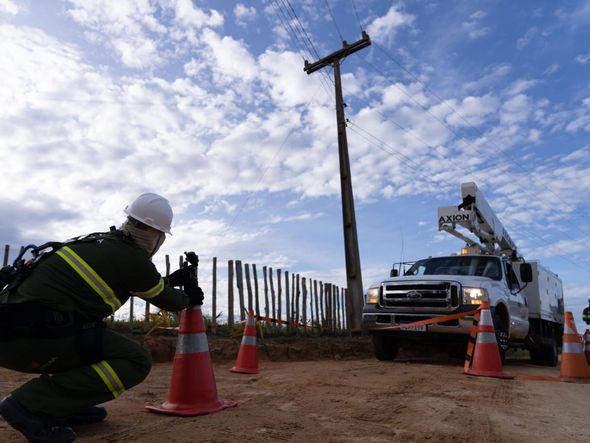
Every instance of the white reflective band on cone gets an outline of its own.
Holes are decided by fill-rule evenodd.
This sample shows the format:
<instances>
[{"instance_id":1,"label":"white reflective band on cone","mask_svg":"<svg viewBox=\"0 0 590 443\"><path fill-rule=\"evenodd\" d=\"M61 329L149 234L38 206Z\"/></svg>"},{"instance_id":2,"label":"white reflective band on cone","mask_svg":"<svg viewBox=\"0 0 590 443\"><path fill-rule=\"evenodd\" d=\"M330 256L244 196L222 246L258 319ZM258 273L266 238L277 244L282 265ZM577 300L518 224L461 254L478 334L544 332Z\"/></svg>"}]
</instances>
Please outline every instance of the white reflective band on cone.
<instances>
[{"instance_id":1,"label":"white reflective band on cone","mask_svg":"<svg viewBox=\"0 0 590 443\"><path fill-rule=\"evenodd\" d=\"M256 337L254 336L243 336L242 341L241 343L244 345L256 345Z\"/></svg>"},{"instance_id":2,"label":"white reflective band on cone","mask_svg":"<svg viewBox=\"0 0 590 443\"><path fill-rule=\"evenodd\" d=\"M486 309L481 311L481 316L480 320L479 325L490 326L494 325L493 324L493 323L490 311Z\"/></svg>"},{"instance_id":3,"label":"white reflective band on cone","mask_svg":"<svg viewBox=\"0 0 590 443\"><path fill-rule=\"evenodd\" d=\"M570 326L568 322L565 323L564 332L566 334L577 334L577 331L576 331Z\"/></svg>"},{"instance_id":4,"label":"white reflective band on cone","mask_svg":"<svg viewBox=\"0 0 590 443\"><path fill-rule=\"evenodd\" d=\"M256 318L248 316L250 317L247 318L247 326L254 326L255 324L255 319Z\"/></svg>"},{"instance_id":5,"label":"white reflective band on cone","mask_svg":"<svg viewBox=\"0 0 590 443\"><path fill-rule=\"evenodd\" d=\"M486 332L479 332L477 336L477 344L496 344L497 342L496 337L494 333Z\"/></svg>"},{"instance_id":6,"label":"white reflective band on cone","mask_svg":"<svg viewBox=\"0 0 590 443\"><path fill-rule=\"evenodd\" d=\"M178 337L176 352L178 354L187 354L196 353L209 352L208 343L207 338L205 333L194 333L192 334L179 334Z\"/></svg>"},{"instance_id":7,"label":"white reflective band on cone","mask_svg":"<svg viewBox=\"0 0 590 443\"><path fill-rule=\"evenodd\" d=\"M570 343L564 342L563 345L563 353L583 353L584 351L582 343Z\"/></svg>"}]
</instances>

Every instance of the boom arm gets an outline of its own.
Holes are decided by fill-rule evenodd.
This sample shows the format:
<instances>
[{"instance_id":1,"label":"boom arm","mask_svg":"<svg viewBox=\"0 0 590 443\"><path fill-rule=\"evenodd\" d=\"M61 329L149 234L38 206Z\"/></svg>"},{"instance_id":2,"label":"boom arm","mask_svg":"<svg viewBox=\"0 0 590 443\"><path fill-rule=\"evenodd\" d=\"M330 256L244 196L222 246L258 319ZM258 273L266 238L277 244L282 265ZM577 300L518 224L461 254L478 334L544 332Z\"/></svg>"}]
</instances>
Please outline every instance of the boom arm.
<instances>
[{"instance_id":1,"label":"boom arm","mask_svg":"<svg viewBox=\"0 0 590 443\"><path fill-rule=\"evenodd\" d=\"M438 207L438 223L439 231L443 230L465 241L470 247L478 249L483 252L497 254L505 254L516 258L517 247L477 187L475 183L469 182L461 184L462 203L457 206ZM457 225L462 226L478 238L479 243L456 230Z\"/></svg>"}]
</instances>

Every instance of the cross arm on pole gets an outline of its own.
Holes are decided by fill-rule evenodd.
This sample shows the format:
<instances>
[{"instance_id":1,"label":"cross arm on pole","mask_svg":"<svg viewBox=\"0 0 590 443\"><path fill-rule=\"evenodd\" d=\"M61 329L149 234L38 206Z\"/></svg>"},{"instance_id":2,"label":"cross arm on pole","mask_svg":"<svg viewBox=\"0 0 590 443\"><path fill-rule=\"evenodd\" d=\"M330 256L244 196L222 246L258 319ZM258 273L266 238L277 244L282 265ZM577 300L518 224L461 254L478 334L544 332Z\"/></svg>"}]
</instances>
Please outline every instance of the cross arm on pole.
<instances>
[{"instance_id":1,"label":"cross arm on pole","mask_svg":"<svg viewBox=\"0 0 590 443\"><path fill-rule=\"evenodd\" d=\"M346 41L343 41L343 47L339 50L315 62L311 63L305 60L304 70L308 75L331 64L336 60L339 60L353 53L370 45L371 41L368 34L364 31L362 31L362 38L356 42L349 45Z\"/></svg>"}]
</instances>

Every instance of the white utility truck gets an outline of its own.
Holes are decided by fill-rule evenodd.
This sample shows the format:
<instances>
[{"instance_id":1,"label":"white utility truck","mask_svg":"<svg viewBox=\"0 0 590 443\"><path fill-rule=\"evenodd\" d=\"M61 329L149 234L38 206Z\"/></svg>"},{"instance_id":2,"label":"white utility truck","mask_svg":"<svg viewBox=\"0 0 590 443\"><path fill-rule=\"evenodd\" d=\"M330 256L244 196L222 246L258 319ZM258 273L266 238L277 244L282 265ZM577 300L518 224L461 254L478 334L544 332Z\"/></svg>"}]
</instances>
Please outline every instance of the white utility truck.
<instances>
[{"instance_id":1,"label":"white utility truck","mask_svg":"<svg viewBox=\"0 0 590 443\"><path fill-rule=\"evenodd\" d=\"M528 349L532 360L538 363L555 366L558 360L558 350L563 336L563 289L559 277L535 261L527 262L517 254L516 246L474 182L461 184L462 203L457 206L439 207L438 212L438 228L457 237L466 243L460 254L422 259L414 262L394 264L388 279L371 286L367 292L363 312L363 326L371 336L376 357L381 360L394 360L400 347L408 347L414 343L443 345L456 355L464 355L473 321L472 315L431 325L410 326L400 329L382 329L389 326L402 325L433 318L472 311L485 299L489 301L500 352L502 359L508 347ZM464 228L469 233L459 232L458 227ZM471 239L468 233L474 235L478 240Z\"/></svg>"}]
</instances>

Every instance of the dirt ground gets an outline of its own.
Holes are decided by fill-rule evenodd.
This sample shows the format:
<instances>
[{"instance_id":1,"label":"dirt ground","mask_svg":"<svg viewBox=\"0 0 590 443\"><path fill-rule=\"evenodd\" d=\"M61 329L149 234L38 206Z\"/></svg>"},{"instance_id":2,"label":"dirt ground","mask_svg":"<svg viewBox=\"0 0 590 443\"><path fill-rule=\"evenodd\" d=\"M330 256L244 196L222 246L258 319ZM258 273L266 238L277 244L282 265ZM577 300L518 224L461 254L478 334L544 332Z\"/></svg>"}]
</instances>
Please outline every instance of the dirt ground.
<instances>
[{"instance_id":1,"label":"dirt ground","mask_svg":"<svg viewBox=\"0 0 590 443\"><path fill-rule=\"evenodd\" d=\"M463 375L461 360L449 360L445 355L420 350L411 354L406 351L394 362L381 362L371 357L368 339L266 339L258 342L259 374L249 375L229 372L237 354L239 339L212 339L209 344L219 399L238 401L238 407L206 415L182 418L153 414L144 409L145 405L162 403L167 397L172 365L168 362L156 362L148 378L116 400L106 404L109 415L104 423L75 427L80 442L271 442L275 441L310 442L590 442L588 411L590 404L590 384L541 381L505 380ZM515 374L559 375L559 369L534 366L521 359L508 359L505 371ZM146 345L152 349L156 361L166 361L173 353L173 337L149 339ZM4 395L32 376L0 369L0 395ZM24 438L0 419L0 442L24 442Z\"/></svg>"}]
</instances>

